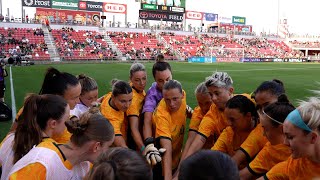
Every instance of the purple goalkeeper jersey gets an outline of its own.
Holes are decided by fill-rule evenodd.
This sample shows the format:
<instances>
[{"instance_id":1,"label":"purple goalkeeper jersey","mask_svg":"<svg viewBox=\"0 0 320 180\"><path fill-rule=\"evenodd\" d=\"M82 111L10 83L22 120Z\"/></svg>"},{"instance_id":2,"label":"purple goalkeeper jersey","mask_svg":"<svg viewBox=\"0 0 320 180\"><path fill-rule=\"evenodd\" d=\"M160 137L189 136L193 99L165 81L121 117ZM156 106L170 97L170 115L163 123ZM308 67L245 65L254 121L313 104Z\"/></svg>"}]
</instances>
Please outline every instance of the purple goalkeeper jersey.
<instances>
[{"instance_id":1,"label":"purple goalkeeper jersey","mask_svg":"<svg viewBox=\"0 0 320 180\"><path fill-rule=\"evenodd\" d=\"M156 88L156 82L154 82L147 92L145 99L145 100L142 113L149 112L153 112L163 97L162 92Z\"/></svg>"}]
</instances>

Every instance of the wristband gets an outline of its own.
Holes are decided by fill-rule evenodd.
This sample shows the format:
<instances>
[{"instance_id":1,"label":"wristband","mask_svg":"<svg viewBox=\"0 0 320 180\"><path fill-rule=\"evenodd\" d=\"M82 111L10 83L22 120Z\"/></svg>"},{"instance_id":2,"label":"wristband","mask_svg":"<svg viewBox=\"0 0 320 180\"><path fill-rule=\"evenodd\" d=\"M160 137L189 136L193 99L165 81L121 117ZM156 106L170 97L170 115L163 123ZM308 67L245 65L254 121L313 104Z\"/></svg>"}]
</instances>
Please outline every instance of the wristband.
<instances>
[{"instance_id":1,"label":"wristband","mask_svg":"<svg viewBox=\"0 0 320 180\"><path fill-rule=\"evenodd\" d=\"M142 154L145 149L145 146L142 146L140 150L140 151Z\"/></svg>"}]
</instances>

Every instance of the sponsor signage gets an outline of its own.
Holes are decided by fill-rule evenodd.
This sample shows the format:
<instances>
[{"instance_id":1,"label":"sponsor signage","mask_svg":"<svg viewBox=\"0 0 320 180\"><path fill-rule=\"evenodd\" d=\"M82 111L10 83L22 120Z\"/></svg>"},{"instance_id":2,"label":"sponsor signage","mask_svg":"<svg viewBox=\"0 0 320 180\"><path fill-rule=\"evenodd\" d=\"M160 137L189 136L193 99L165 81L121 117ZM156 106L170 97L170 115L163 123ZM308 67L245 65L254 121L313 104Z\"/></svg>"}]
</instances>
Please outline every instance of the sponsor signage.
<instances>
[{"instance_id":1,"label":"sponsor signage","mask_svg":"<svg viewBox=\"0 0 320 180\"><path fill-rule=\"evenodd\" d=\"M216 57L190 57L192 58L188 58L188 62L191 63L212 63L216 62Z\"/></svg>"},{"instance_id":2,"label":"sponsor signage","mask_svg":"<svg viewBox=\"0 0 320 180\"><path fill-rule=\"evenodd\" d=\"M284 61L285 62L302 62L302 59L290 58L289 59L285 58Z\"/></svg>"},{"instance_id":3,"label":"sponsor signage","mask_svg":"<svg viewBox=\"0 0 320 180\"><path fill-rule=\"evenodd\" d=\"M178 22L182 22L183 20L183 13L172 13L164 12L152 11L140 10L139 13L139 18L142 19L148 20L167 21Z\"/></svg>"},{"instance_id":4,"label":"sponsor signage","mask_svg":"<svg viewBox=\"0 0 320 180\"><path fill-rule=\"evenodd\" d=\"M218 22L223 23L232 23L232 18L228 17L220 16L218 18Z\"/></svg>"},{"instance_id":5,"label":"sponsor signage","mask_svg":"<svg viewBox=\"0 0 320 180\"><path fill-rule=\"evenodd\" d=\"M241 62L262 62L264 61L260 58L241 58Z\"/></svg>"},{"instance_id":6,"label":"sponsor signage","mask_svg":"<svg viewBox=\"0 0 320 180\"><path fill-rule=\"evenodd\" d=\"M217 58L217 62L240 62L240 59L238 58Z\"/></svg>"},{"instance_id":7,"label":"sponsor signage","mask_svg":"<svg viewBox=\"0 0 320 180\"><path fill-rule=\"evenodd\" d=\"M126 14L127 12L127 5L125 4L110 3L104 2L103 5L103 12L114 13Z\"/></svg>"},{"instance_id":8,"label":"sponsor signage","mask_svg":"<svg viewBox=\"0 0 320 180\"><path fill-rule=\"evenodd\" d=\"M174 12L185 12L185 9L180 7L170 7L171 11Z\"/></svg>"},{"instance_id":9,"label":"sponsor signage","mask_svg":"<svg viewBox=\"0 0 320 180\"><path fill-rule=\"evenodd\" d=\"M36 8L36 13L39 17L41 19L45 19L48 17L53 20L58 19L59 19L62 21L71 20L75 20L81 24L96 22L98 20L98 22L101 20L97 19L98 18L100 18L100 13L94 12L79 11L67 10L50 9L42 8Z\"/></svg>"},{"instance_id":10,"label":"sponsor signage","mask_svg":"<svg viewBox=\"0 0 320 180\"><path fill-rule=\"evenodd\" d=\"M185 9L181 7L168 6L164 5L147 4L145 4L141 3L143 4L141 4L141 9L144 10L152 10L159 11L174 12L185 12Z\"/></svg>"},{"instance_id":11,"label":"sponsor signage","mask_svg":"<svg viewBox=\"0 0 320 180\"><path fill-rule=\"evenodd\" d=\"M218 14L208 13L204 13L204 19L207 21L217 21L218 19Z\"/></svg>"},{"instance_id":12,"label":"sponsor signage","mask_svg":"<svg viewBox=\"0 0 320 180\"><path fill-rule=\"evenodd\" d=\"M241 32L252 32L252 26L250 25L233 24L226 23L220 23L220 28L222 28L230 30L234 31L233 30Z\"/></svg>"},{"instance_id":13,"label":"sponsor signage","mask_svg":"<svg viewBox=\"0 0 320 180\"><path fill-rule=\"evenodd\" d=\"M51 8L51 0L22 0L22 6L33 7L40 7L47 8Z\"/></svg>"},{"instance_id":14,"label":"sponsor signage","mask_svg":"<svg viewBox=\"0 0 320 180\"><path fill-rule=\"evenodd\" d=\"M140 0L138 1L142 3L140 4L148 4L159 5L163 5L173 7L178 7L185 8L186 2L186 0ZM135 1L138 2L137 0Z\"/></svg>"},{"instance_id":15,"label":"sponsor signage","mask_svg":"<svg viewBox=\"0 0 320 180\"><path fill-rule=\"evenodd\" d=\"M283 62L283 59L278 58L276 58L272 60L274 61L272 62Z\"/></svg>"},{"instance_id":16,"label":"sponsor signage","mask_svg":"<svg viewBox=\"0 0 320 180\"><path fill-rule=\"evenodd\" d=\"M142 5L142 9L153 10L157 10L158 8L158 6L153 4L140 4Z\"/></svg>"},{"instance_id":17,"label":"sponsor signage","mask_svg":"<svg viewBox=\"0 0 320 180\"><path fill-rule=\"evenodd\" d=\"M191 11L186 11L186 19L201 20L203 19L203 13L199 12Z\"/></svg>"},{"instance_id":18,"label":"sponsor signage","mask_svg":"<svg viewBox=\"0 0 320 180\"><path fill-rule=\"evenodd\" d=\"M241 24L245 25L246 23L246 18L245 17L233 16L232 17L232 23L235 24Z\"/></svg>"},{"instance_id":19,"label":"sponsor signage","mask_svg":"<svg viewBox=\"0 0 320 180\"><path fill-rule=\"evenodd\" d=\"M52 0L52 8L59 9L65 9L74 10L78 10L78 0Z\"/></svg>"},{"instance_id":20,"label":"sponsor signage","mask_svg":"<svg viewBox=\"0 0 320 180\"><path fill-rule=\"evenodd\" d=\"M79 1L79 10L92 11L98 12L102 12L103 4L102 2L85 1Z\"/></svg>"}]
</instances>

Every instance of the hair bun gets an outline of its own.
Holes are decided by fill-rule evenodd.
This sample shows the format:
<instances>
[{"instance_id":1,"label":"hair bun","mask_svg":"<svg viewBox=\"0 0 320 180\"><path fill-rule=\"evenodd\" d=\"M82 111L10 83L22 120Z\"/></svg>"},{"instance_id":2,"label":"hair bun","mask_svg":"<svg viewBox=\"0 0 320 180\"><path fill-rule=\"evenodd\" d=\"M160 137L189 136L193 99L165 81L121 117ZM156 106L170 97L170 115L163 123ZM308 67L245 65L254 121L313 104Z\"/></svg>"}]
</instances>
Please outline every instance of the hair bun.
<instances>
[{"instance_id":1,"label":"hair bun","mask_svg":"<svg viewBox=\"0 0 320 180\"><path fill-rule=\"evenodd\" d=\"M83 134L86 130L88 126L87 124L80 124L78 120L70 120L65 123L68 131L73 134L75 135L79 135Z\"/></svg>"},{"instance_id":2,"label":"hair bun","mask_svg":"<svg viewBox=\"0 0 320 180\"><path fill-rule=\"evenodd\" d=\"M101 114L99 107L92 107L89 109L89 113L94 114Z\"/></svg>"},{"instance_id":3,"label":"hair bun","mask_svg":"<svg viewBox=\"0 0 320 180\"><path fill-rule=\"evenodd\" d=\"M281 80L277 79L273 79L272 81L284 87L284 84Z\"/></svg>"},{"instance_id":4,"label":"hair bun","mask_svg":"<svg viewBox=\"0 0 320 180\"><path fill-rule=\"evenodd\" d=\"M121 80L114 78L116 79L112 79L111 82L112 87L113 86L118 82Z\"/></svg>"},{"instance_id":5,"label":"hair bun","mask_svg":"<svg viewBox=\"0 0 320 180\"><path fill-rule=\"evenodd\" d=\"M78 77L79 81L81 79L85 79L87 76L84 74L79 74Z\"/></svg>"},{"instance_id":6,"label":"hair bun","mask_svg":"<svg viewBox=\"0 0 320 180\"><path fill-rule=\"evenodd\" d=\"M288 98L285 94L280 94L282 95L278 96L278 102L281 103L289 103L290 102Z\"/></svg>"}]
</instances>

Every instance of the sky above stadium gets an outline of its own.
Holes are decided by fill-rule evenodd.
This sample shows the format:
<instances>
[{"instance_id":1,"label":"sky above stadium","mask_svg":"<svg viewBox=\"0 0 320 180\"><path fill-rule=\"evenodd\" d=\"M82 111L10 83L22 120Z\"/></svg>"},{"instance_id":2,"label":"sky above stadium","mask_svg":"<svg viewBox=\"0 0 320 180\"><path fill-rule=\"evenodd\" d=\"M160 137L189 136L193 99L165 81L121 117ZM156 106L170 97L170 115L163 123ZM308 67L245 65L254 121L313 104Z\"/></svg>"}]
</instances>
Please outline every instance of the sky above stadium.
<instances>
[{"instance_id":1,"label":"sky above stadium","mask_svg":"<svg viewBox=\"0 0 320 180\"><path fill-rule=\"evenodd\" d=\"M223 16L241 16L246 17L247 23L249 25L253 25L253 30L259 32L263 31L270 32L277 32L278 12L278 2L279 4L279 14L280 18L287 18L289 26L289 32L292 33L307 34L305 33L314 34L320 34L320 26L316 19L320 16L319 6L320 8L320 0L303 0L305 1L297 0L229 0L187 0L187 9L191 8L192 10L196 10L206 12L211 12L216 13Z\"/></svg>"},{"instance_id":2,"label":"sky above stadium","mask_svg":"<svg viewBox=\"0 0 320 180\"><path fill-rule=\"evenodd\" d=\"M297 0L186 0L186 10L212 13L216 13L223 17L240 16L246 17L247 25L253 25L253 30L257 32L265 31L266 32L277 33L278 11L279 6L279 18L288 18L289 30L290 33L307 34L320 34L320 25L317 21L317 19L320 15L319 6L320 8L320 0L303 0L305 1ZM21 0L2 0L2 11L5 16L7 7L11 8L10 12L17 16L21 16ZM136 5L135 11L128 11L128 21L134 21L138 16L138 4L133 0L91 0L94 1L99 1L119 3L127 3L130 8ZM26 12L30 16L35 13L35 8L25 8ZM193 22L194 20L190 22L195 25L201 24L198 22Z\"/></svg>"}]
</instances>

